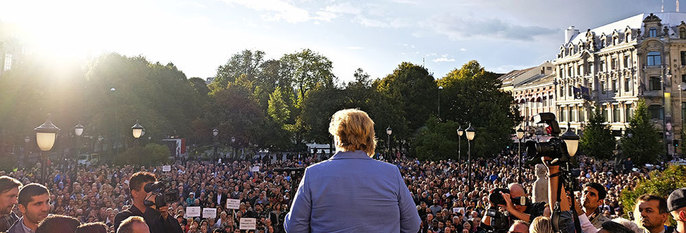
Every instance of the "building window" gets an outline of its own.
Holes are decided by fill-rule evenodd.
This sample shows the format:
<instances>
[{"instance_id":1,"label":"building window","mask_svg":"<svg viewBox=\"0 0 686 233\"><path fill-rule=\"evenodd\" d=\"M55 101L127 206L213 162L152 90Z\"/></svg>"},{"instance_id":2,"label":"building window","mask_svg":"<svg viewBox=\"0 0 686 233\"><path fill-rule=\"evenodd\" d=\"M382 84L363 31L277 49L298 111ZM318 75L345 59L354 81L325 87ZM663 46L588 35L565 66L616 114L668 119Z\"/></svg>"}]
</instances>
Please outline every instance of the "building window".
<instances>
[{"instance_id":1,"label":"building window","mask_svg":"<svg viewBox=\"0 0 686 233\"><path fill-rule=\"evenodd\" d=\"M577 75L581 75L582 73L582 65L578 65L576 66L577 68Z\"/></svg>"},{"instance_id":2,"label":"building window","mask_svg":"<svg viewBox=\"0 0 686 233\"><path fill-rule=\"evenodd\" d=\"M686 29L684 28L680 28L679 33L680 37L678 38L682 39L686 39Z\"/></svg>"},{"instance_id":3,"label":"building window","mask_svg":"<svg viewBox=\"0 0 686 233\"><path fill-rule=\"evenodd\" d=\"M661 83L659 77L650 77L649 88L654 91L655 90L661 90Z\"/></svg>"},{"instance_id":4,"label":"building window","mask_svg":"<svg viewBox=\"0 0 686 233\"><path fill-rule=\"evenodd\" d=\"M620 109L618 105L616 104L614 105L613 106L613 122L620 122Z\"/></svg>"},{"instance_id":5,"label":"building window","mask_svg":"<svg viewBox=\"0 0 686 233\"><path fill-rule=\"evenodd\" d=\"M625 104L625 113L624 111L625 117L625 122L629 122L633 114L632 113L631 104Z\"/></svg>"},{"instance_id":6,"label":"building window","mask_svg":"<svg viewBox=\"0 0 686 233\"><path fill-rule=\"evenodd\" d=\"M579 107L578 116L578 118L580 122L584 122L585 120L584 109L583 107Z\"/></svg>"},{"instance_id":7,"label":"building window","mask_svg":"<svg viewBox=\"0 0 686 233\"><path fill-rule=\"evenodd\" d=\"M589 63L589 68L588 73L591 74L589 73L593 72L594 67L593 63Z\"/></svg>"},{"instance_id":8,"label":"building window","mask_svg":"<svg viewBox=\"0 0 686 233\"><path fill-rule=\"evenodd\" d=\"M683 75L682 76L682 82L686 83L686 74L685 74Z\"/></svg>"},{"instance_id":9,"label":"building window","mask_svg":"<svg viewBox=\"0 0 686 233\"><path fill-rule=\"evenodd\" d=\"M624 90L625 92L629 92L630 90L630 78L625 78L624 81Z\"/></svg>"},{"instance_id":10,"label":"building window","mask_svg":"<svg viewBox=\"0 0 686 233\"><path fill-rule=\"evenodd\" d=\"M649 31L649 37L657 37L657 32L656 28L650 28Z\"/></svg>"},{"instance_id":11,"label":"building window","mask_svg":"<svg viewBox=\"0 0 686 233\"><path fill-rule=\"evenodd\" d=\"M648 52L647 57L647 65L650 66L657 66L661 65L661 57L660 52L654 51L650 52Z\"/></svg>"},{"instance_id":12,"label":"building window","mask_svg":"<svg viewBox=\"0 0 686 233\"><path fill-rule=\"evenodd\" d=\"M624 67L626 68L630 67L630 56L626 55L625 57L624 55Z\"/></svg>"},{"instance_id":13,"label":"building window","mask_svg":"<svg viewBox=\"0 0 686 233\"><path fill-rule=\"evenodd\" d=\"M12 65L12 54L6 54L5 57L5 59L3 71L7 71L11 69Z\"/></svg>"},{"instance_id":14,"label":"building window","mask_svg":"<svg viewBox=\"0 0 686 233\"><path fill-rule=\"evenodd\" d=\"M613 80L612 83L612 91L614 92L618 92L619 89L617 85L618 85L618 84L617 80Z\"/></svg>"},{"instance_id":15,"label":"building window","mask_svg":"<svg viewBox=\"0 0 686 233\"><path fill-rule=\"evenodd\" d=\"M654 119L662 120L663 114L662 109L660 105L650 105L648 108L649 111L651 115L651 118Z\"/></svg>"},{"instance_id":16,"label":"building window","mask_svg":"<svg viewBox=\"0 0 686 233\"><path fill-rule=\"evenodd\" d=\"M573 86L569 85L568 88L568 96L570 96L570 97L574 95L573 92Z\"/></svg>"},{"instance_id":17,"label":"building window","mask_svg":"<svg viewBox=\"0 0 686 233\"><path fill-rule=\"evenodd\" d=\"M567 117L566 111L564 107L561 107L560 109L561 117L562 122L567 122L566 115Z\"/></svg>"},{"instance_id":18,"label":"building window","mask_svg":"<svg viewBox=\"0 0 686 233\"><path fill-rule=\"evenodd\" d=\"M600 87L599 87L604 95L606 92L606 88L605 81L601 81L600 83Z\"/></svg>"},{"instance_id":19,"label":"building window","mask_svg":"<svg viewBox=\"0 0 686 233\"><path fill-rule=\"evenodd\" d=\"M681 51L680 54L681 61L681 65L686 65L686 51Z\"/></svg>"},{"instance_id":20,"label":"building window","mask_svg":"<svg viewBox=\"0 0 686 233\"><path fill-rule=\"evenodd\" d=\"M600 72L604 72L605 70L605 65L604 61L600 61L599 64L599 70Z\"/></svg>"},{"instance_id":21,"label":"building window","mask_svg":"<svg viewBox=\"0 0 686 233\"><path fill-rule=\"evenodd\" d=\"M564 88L561 84L559 91L560 98L561 97L565 96L564 95Z\"/></svg>"},{"instance_id":22,"label":"building window","mask_svg":"<svg viewBox=\"0 0 686 233\"><path fill-rule=\"evenodd\" d=\"M573 76L572 71L572 67L568 67L568 77L572 77Z\"/></svg>"},{"instance_id":23,"label":"building window","mask_svg":"<svg viewBox=\"0 0 686 233\"><path fill-rule=\"evenodd\" d=\"M606 107L608 106L601 106L601 111L603 118L604 122L608 122L608 110L610 110Z\"/></svg>"},{"instance_id":24,"label":"building window","mask_svg":"<svg viewBox=\"0 0 686 233\"><path fill-rule=\"evenodd\" d=\"M617 67L617 58L612 58L611 63L611 70L615 70Z\"/></svg>"}]
</instances>

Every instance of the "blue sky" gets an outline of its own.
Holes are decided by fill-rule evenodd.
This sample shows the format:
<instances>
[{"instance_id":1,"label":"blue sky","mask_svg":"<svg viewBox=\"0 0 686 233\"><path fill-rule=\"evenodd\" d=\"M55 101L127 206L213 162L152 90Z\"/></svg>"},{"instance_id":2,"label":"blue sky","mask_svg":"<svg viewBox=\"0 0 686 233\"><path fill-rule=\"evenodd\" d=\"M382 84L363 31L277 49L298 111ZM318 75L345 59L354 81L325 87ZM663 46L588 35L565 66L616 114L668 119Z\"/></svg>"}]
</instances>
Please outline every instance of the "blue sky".
<instances>
[{"instance_id":1,"label":"blue sky","mask_svg":"<svg viewBox=\"0 0 686 233\"><path fill-rule=\"evenodd\" d=\"M152 61L173 62L189 77L209 77L214 75L218 66L224 64L231 55L245 49L264 50L269 58L276 58L308 47L333 60L334 72L341 81L352 81L354 69L362 68L374 78L380 78L390 73L399 63L406 61L424 65L439 78L470 60L478 60L487 70L502 73L512 70L533 66L554 58L562 42L565 28L574 25L582 31L645 12L659 12L662 2L658 0L462 0L443 1L423 0L376 0L370 1L334 0L131 0L104 1L92 0L21 0L0 0L0 21L14 25L33 53L50 54L57 59L83 59L107 52L116 52L130 56L143 55ZM666 12L675 12L675 0L668 0L664 3Z\"/></svg>"}]
</instances>

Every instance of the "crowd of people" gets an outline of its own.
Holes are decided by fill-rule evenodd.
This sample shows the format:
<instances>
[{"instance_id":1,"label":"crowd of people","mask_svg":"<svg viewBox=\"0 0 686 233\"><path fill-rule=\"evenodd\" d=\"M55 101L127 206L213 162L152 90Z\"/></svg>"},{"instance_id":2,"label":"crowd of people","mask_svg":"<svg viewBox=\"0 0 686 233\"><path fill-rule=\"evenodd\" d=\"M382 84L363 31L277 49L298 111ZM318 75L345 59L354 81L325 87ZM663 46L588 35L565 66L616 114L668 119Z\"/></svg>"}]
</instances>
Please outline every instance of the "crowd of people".
<instances>
[{"instance_id":1,"label":"crowd of people","mask_svg":"<svg viewBox=\"0 0 686 233\"><path fill-rule=\"evenodd\" d=\"M164 211L179 224L181 232L186 233L235 232L284 232L284 218L290 208L290 201L300 173L277 170L281 168L304 168L319 161L323 156L298 156L287 160L285 156L268 156L251 160L199 161L174 162L169 172L160 167L95 165L97 166L75 166L68 162L55 164L45 184L49 191L48 201L50 214L72 216L82 223L101 223L107 228L107 232L116 232L120 219L116 219L117 215L135 206L131 184L133 175L138 172L148 172L165 185L163 192L176 196ZM481 233L493 230L485 219L487 210L495 205L489 200L490 191L499 188L510 190L509 198L515 201L518 192L537 203L548 202L546 193L536 192L536 183L547 178L546 169L530 164L524 164L520 183L517 171L517 156L512 152L506 151L490 159L475 159L470 164L466 161L419 161L402 156L385 159L398 167L411 194L421 220L419 232L462 233ZM582 157L579 161L579 184L600 184L594 189L597 195L602 188L603 197L594 205L593 214L589 221L607 220L623 216L627 210L622 209L619 197L620 191L632 189L640 178L650 174L646 168L625 169L611 162ZM33 182L40 181L37 169L20 169L9 173L0 173L16 179L26 187ZM203 208L216 208L216 218L187 217L186 210L190 206L199 206ZM241 218L256 218L256 229L249 231L239 229ZM239 199L241 204L238 209L227 209L227 199ZM529 219L520 219L529 224L538 216L542 216L544 208L538 207L540 213L527 215ZM13 210L14 215L21 216L25 214L20 200ZM508 206L502 205L501 212L510 212ZM584 196L588 192L584 189L576 196ZM473 174L467 174L469 164Z\"/></svg>"}]
</instances>

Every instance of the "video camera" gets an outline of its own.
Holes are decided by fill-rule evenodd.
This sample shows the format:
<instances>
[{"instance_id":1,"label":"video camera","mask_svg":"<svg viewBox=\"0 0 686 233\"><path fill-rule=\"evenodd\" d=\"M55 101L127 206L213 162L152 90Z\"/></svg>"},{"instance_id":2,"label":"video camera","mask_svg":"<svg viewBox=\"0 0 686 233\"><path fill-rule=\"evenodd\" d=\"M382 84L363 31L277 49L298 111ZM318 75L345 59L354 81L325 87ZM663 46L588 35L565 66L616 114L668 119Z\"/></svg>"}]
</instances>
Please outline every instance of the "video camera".
<instances>
[{"instance_id":1,"label":"video camera","mask_svg":"<svg viewBox=\"0 0 686 233\"><path fill-rule=\"evenodd\" d=\"M493 204L490 208L486 210L486 216L491 217L490 227L494 230L490 232L506 232L510 225L510 220L509 216L505 214L498 211L498 205L505 205L506 203L504 198L501 193L509 193L509 189L500 188L496 188L491 191L489 195L489 201Z\"/></svg>"},{"instance_id":2,"label":"video camera","mask_svg":"<svg viewBox=\"0 0 686 233\"><path fill-rule=\"evenodd\" d=\"M179 194L177 190L174 190L169 187L169 183L164 181L158 181L153 183L147 183L144 187L144 191L156 195L155 202L150 201L146 199L144 202L144 206L151 206L155 205L157 208L161 207L178 200Z\"/></svg>"},{"instance_id":3,"label":"video camera","mask_svg":"<svg viewBox=\"0 0 686 233\"><path fill-rule=\"evenodd\" d=\"M544 156L549 157L556 161L553 163L562 162L569 162L571 159L567 152L566 145L562 139L558 137L561 131L553 113L546 112L534 116L534 123L539 124L544 123L548 125L546 128L546 132L552 136L547 142L527 141L526 144L526 152L528 157L534 162Z\"/></svg>"}]
</instances>

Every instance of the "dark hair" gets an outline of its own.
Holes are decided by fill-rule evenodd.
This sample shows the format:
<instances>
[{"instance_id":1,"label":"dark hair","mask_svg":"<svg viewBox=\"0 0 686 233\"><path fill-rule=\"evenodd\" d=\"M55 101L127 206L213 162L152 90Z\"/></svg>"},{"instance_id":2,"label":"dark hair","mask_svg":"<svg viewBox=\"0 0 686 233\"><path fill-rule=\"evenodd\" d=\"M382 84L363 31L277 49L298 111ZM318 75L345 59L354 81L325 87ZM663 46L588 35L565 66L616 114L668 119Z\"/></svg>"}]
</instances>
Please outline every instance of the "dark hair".
<instances>
[{"instance_id":1,"label":"dark hair","mask_svg":"<svg viewBox=\"0 0 686 233\"><path fill-rule=\"evenodd\" d=\"M7 176L0 176L0 194L4 193L13 189L21 186L22 184L20 181L14 178Z\"/></svg>"},{"instance_id":2,"label":"dark hair","mask_svg":"<svg viewBox=\"0 0 686 233\"><path fill-rule=\"evenodd\" d=\"M604 186L598 183L590 182L592 183L588 183L584 184L584 188L587 187L589 187L595 189L598 193L599 200L604 200L607 194L607 191L606 191Z\"/></svg>"},{"instance_id":3,"label":"dark hair","mask_svg":"<svg viewBox=\"0 0 686 233\"><path fill-rule=\"evenodd\" d=\"M116 231L118 233L133 233L133 224L138 223L146 224L143 218L139 216L131 216L122 221L119 227Z\"/></svg>"},{"instance_id":4,"label":"dark hair","mask_svg":"<svg viewBox=\"0 0 686 233\"><path fill-rule=\"evenodd\" d=\"M74 233L79 225L82 224L76 218L68 216L60 215L51 215L46 218L42 221L40 223L37 228L35 232L38 233Z\"/></svg>"},{"instance_id":5,"label":"dark hair","mask_svg":"<svg viewBox=\"0 0 686 233\"><path fill-rule=\"evenodd\" d=\"M75 233L107 233L107 225L101 222L93 222L95 223L90 223L84 224L80 226L76 229Z\"/></svg>"},{"instance_id":6,"label":"dark hair","mask_svg":"<svg viewBox=\"0 0 686 233\"><path fill-rule=\"evenodd\" d=\"M40 196L38 195L48 194L49 196L49 190L44 186L40 184L36 183L32 183L22 187L18 195L18 202L20 205L27 206L29 202L31 202L32 201L34 196Z\"/></svg>"},{"instance_id":7,"label":"dark hair","mask_svg":"<svg viewBox=\"0 0 686 233\"><path fill-rule=\"evenodd\" d=\"M658 206L660 215L661 214L668 213L667 207L667 203L666 199L660 196L649 194L643 194L645 195L641 195L638 199L640 201L649 201L656 200L659 202L659 206Z\"/></svg>"},{"instance_id":8,"label":"dark hair","mask_svg":"<svg viewBox=\"0 0 686 233\"><path fill-rule=\"evenodd\" d=\"M632 230L619 223L612 221L606 221L608 222L604 222L601 227L602 229L612 233L634 233Z\"/></svg>"},{"instance_id":9,"label":"dark hair","mask_svg":"<svg viewBox=\"0 0 686 233\"><path fill-rule=\"evenodd\" d=\"M132 190L139 190L144 187L142 187L143 183L150 182L155 182L156 180L155 176L153 173L147 172L135 172L131 177L129 183L129 189Z\"/></svg>"}]
</instances>

